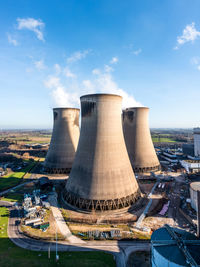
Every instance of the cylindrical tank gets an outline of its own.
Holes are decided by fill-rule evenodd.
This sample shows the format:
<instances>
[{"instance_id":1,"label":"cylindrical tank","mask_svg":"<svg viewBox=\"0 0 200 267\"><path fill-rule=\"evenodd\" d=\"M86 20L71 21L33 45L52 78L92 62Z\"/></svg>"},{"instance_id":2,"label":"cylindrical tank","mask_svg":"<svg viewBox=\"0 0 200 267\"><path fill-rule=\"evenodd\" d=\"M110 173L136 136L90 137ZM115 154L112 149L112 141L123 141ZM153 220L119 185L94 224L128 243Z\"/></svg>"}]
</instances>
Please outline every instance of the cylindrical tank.
<instances>
[{"instance_id":1,"label":"cylindrical tank","mask_svg":"<svg viewBox=\"0 0 200 267\"><path fill-rule=\"evenodd\" d=\"M194 182L190 184L190 192L191 204L192 208L196 210L197 212L197 191L200 191L200 182Z\"/></svg>"},{"instance_id":2,"label":"cylindrical tank","mask_svg":"<svg viewBox=\"0 0 200 267\"><path fill-rule=\"evenodd\" d=\"M148 121L148 116L149 108L145 107L137 107L133 108L128 108L123 111L122 119L123 121L123 127L124 137L127 149L133 170L137 173L141 173L152 172L160 170L160 164L155 151L151 137Z\"/></svg>"},{"instance_id":3,"label":"cylindrical tank","mask_svg":"<svg viewBox=\"0 0 200 267\"><path fill-rule=\"evenodd\" d=\"M67 202L79 208L87 210L109 210L123 208L132 205L140 196L140 191L129 160L125 144L123 135L121 119L121 111L122 97L117 95L105 94L94 94L92 95L86 95L81 97L81 129L79 142L75 158L71 172L65 188L65 198Z\"/></svg>"},{"instance_id":4,"label":"cylindrical tank","mask_svg":"<svg viewBox=\"0 0 200 267\"><path fill-rule=\"evenodd\" d=\"M175 228L171 228L172 236L165 227L162 227L153 232L151 239L151 261L152 267L177 267L200 266L200 259L199 255L200 247L200 240L194 235L186 231Z\"/></svg>"},{"instance_id":5,"label":"cylindrical tank","mask_svg":"<svg viewBox=\"0 0 200 267\"><path fill-rule=\"evenodd\" d=\"M71 169L74 159L78 143L80 131L79 128L79 114L80 110L75 108L53 108L53 114L54 120L53 131L50 146L46 156L44 166L47 172L52 173L57 173L59 174L64 173L68 173Z\"/></svg>"}]
</instances>

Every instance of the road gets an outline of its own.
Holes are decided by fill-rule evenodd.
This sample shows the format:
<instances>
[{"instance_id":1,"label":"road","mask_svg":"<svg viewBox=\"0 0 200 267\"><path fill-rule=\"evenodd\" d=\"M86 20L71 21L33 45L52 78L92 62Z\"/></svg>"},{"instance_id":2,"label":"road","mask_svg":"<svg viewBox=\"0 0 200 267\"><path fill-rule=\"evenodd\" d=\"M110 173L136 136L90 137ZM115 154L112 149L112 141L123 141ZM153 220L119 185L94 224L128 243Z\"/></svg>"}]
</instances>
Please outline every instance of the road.
<instances>
[{"instance_id":1,"label":"road","mask_svg":"<svg viewBox=\"0 0 200 267\"><path fill-rule=\"evenodd\" d=\"M88 241L84 243L70 243L67 241L59 241L57 245L58 251L94 251L99 250L107 252L112 254L115 256L117 267L125 267L129 256L132 252L137 251L146 251L150 250L150 242L138 241ZM12 203L7 203L4 201L0 201L0 206L4 205L10 208L10 216L8 226L8 235L12 242L18 246L25 249L37 251L48 251L50 246L51 251L56 251L56 242L52 242L44 241L33 239L24 235L21 231L19 227L19 222L20 220L18 207Z\"/></svg>"},{"instance_id":2,"label":"road","mask_svg":"<svg viewBox=\"0 0 200 267\"><path fill-rule=\"evenodd\" d=\"M72 234L64 219L60 210L58 207L57 199L57 195L55 191L54 194L49 196L48 199L49 202L51 206L52 213L56 222L56 224L62 234L69 242L73 244L74 243L78 244L85 243L83 240L73 235Z\"/></svg>"},{"instance_id":3,"label":"road","mask_svg":"<svg viewBox=\"0 0 200 267\"><path fill-rule=\"evenodd\" d=\"M139 229L142 222L146 216L146 214L147 214L150 207L152 203L152 199L151 197L155 189L160 181L159 179L154 185L151 191L148 196L149 200L149 201L147 205L142 213L138 219L136 225L137 229L138 227Z\"/></svg>"},{"instance_id":4,"label":"road","mask_svg":"<svg viewBox=\"0 0 200 267\"><path fill-rule=\"evenodd\" d=\"M23 183L16 186L8 189L4 191L0 192L0 197L12 191L13 190L15 190L19 188L24 186L25 185L30 184L28 183L33 183L33 181L29 181L24 183Z\"/></svg>"}]
</instances>

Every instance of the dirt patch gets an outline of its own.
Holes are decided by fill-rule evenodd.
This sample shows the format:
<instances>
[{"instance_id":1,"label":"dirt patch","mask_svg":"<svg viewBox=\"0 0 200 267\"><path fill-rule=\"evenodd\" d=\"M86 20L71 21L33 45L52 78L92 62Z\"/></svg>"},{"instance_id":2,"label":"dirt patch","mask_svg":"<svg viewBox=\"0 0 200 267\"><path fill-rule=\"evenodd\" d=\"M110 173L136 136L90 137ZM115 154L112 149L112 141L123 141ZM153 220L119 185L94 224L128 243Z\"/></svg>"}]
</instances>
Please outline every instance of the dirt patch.
<instances>
[{"instance_id":1,"label":"dirt patch","mask_svg":"<svg viewBox=\"0 0 200 267\"><path fill-rule=\"evenodd\" d=\"M21 229L24 234L33 238L38 239L51 240L55 240L56 238L56 229L57 231L57 237L59 240L63 240L65 239L58 228L51 210L48 210L44 220L44 222L49 222L50 224L49 228L44 232L42 230L33 228L30 226L21 225Z\"/></svg>"},{"instance_id":2,"label":"dirt patch","mask_svg":"<svg viewBox=\"0 0 200 267\"><path fill-rule=\"evenodd\" d=\"M152 229L153 231L164 226L166 224L168 224L172 226L174 225L174 220L172 218L160 217L147 217L143 220L142 225L143 227L147 227Z\"/></svg>"},{"instance_id":3,"label":"dirt patch","mask_svg":"<svg viewBox=\"0 0 200 267\"><path fill-rule=\"evenodd\" d=\"M142 193L149 194L151 191L155 183L140 183L139 181L139 186L142 192Z\"/></svg>"},{"instance_id":4,"label":"dirt patch","mask_svg":"<svg viewBox=\"0 0 200 267\"><path fill-rule=\"evenodd\" d=\"M161 199L152 199L152 203L149 211L147 216L152 216L156 214L161 211L162 208L165 203L167 203L168 200L164 198L159 198Z\"/></svg>"}]
</instances>

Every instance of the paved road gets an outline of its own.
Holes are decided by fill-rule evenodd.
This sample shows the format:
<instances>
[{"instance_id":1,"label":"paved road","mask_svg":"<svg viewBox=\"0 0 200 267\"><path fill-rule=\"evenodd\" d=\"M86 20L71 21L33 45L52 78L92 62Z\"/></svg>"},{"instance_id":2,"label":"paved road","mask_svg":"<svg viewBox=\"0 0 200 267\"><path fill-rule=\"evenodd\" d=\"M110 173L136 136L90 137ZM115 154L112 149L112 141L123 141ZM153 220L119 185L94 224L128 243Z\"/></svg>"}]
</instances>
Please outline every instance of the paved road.
<instances>
[{"instance_id":1,"label":"paved road","mask_svg":"<svg viewBox=\"0 0 200 267\"><path fill-rule=\"evenodd\" d=\"M146 216L146 214L147 214L150 207L152 203L152 198L151 198L154 191L160 181L159 179L154 185L151 191L148 196L149 200L148 204L147 205L142 213L138 219L136 225L137 229L138 227L139 229L142 222Z\"/></svg>"},{"instance_id":2,"label":"paved road","mask_svg":"<svg viewBox=\"0 0 200 267\"><path fill-rule=\"evenodd\" d=\"M124 241L89 241L84 243L74 243L72 244L66 241L59 241L57 245L58 251L92 251L99 250L111 253L115 256L117 267L125 267L128 260L129 255L134 251L143 250L150 250L150 242ZM25 249L39 251L48 251L49 248L54 251L56 250L56 243L52 242L44 241L33 239L24 235L20 230L18 223L20 221L18 209L15 205L10 208L10 217L8 227L8 235L11 240L18 246ZM1 201L0 204L1 206Z\"/></svg>"},{"instance_id":3,"label":"paved road","mask_svg":"<svg viewBox=\"0 0 200 267\"><path fill-rule=\"evenodd\" d=\"M29 181L24 183L23 183L11 188L4 191L0 192L0 197L8 193L13 190L17 189L24 186L25 185L33 182L34 181Z\"/></svg>"},{"instance_id":4,"label":"paved road","mask_svg":"<svg viewBox=\"0 0 200 267\"><path fill-rule=\"evenodd\" d=\"M51 208L54 218L56 222L57 226L64 237L67 238L70 243L82 244L86 242L83 240L73 235L72 234L64 219L60 210L58 207L57 199L57 195L56 193L54 194L49 196L48 199L51 206Z\"/></svg>"}]
</instances>

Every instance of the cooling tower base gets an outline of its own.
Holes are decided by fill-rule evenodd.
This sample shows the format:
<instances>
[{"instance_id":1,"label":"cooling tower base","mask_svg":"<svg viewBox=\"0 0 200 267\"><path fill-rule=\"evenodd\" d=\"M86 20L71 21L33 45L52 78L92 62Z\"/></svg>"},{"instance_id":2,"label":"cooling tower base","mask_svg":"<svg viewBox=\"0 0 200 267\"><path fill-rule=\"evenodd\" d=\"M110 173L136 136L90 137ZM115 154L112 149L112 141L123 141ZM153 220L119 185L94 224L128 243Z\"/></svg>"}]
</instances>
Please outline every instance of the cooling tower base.
<instances>
[{"instance_id":1,"label":"cooling tower base","mask_svg":"<svg viewBox=\"0 0 200 267\"><path fill-rule=\"evenodd\" d=\"M76 208L88 211L102 211L113 210L122 209L128 207L129 207L135 203L139 199L141 195L139 190L133 194L126 197L121 198L117 199L105 200L92 200L80 198L68 192L65 192L64 197L65 201Z\"/></svg>"},{"instance_id":2,"label":"cooling tower base","mask_svg":"<svg viewBox=\"0 0 200 267\"><path fill-rule=\"evenodd\" d=\"M68 219L66 219L70 222L79 223L90 224L88 225L95 224L115 224L134 223L140 215L146 206L148 202L148 199L142 195L132 206L127 206L129 207L113 210L103 210L105 211L97 210L84 210L74 206L66 202L65 198L66 190L65 192L63 191L60 196L61 204L62 208L66 211L68 215Z\"/></svg>"},{"instance_id":3,"label":"cooling tower base","mask_svg":"<svg viewBox=\"0 0 200 267\"><path fill-rule=\"evenodd\" d=\"M51 168L45 167L45 172L51 174L69 174L71 170L71 168Z\"/></svg>"},{"instance_id":4,"label":"cooling tower base","mask_svg":"<svg viewBox=\"0 0 200 267\"><path fill-rule=\"evenodd\" d=\"M134 173L144 173L157 172L161 170L161 166L159 165L151 167L133 167Z\"/></svg>"}]
</instances>

